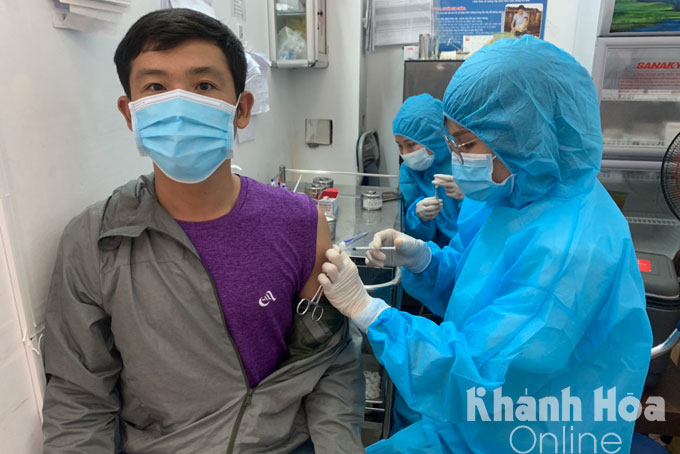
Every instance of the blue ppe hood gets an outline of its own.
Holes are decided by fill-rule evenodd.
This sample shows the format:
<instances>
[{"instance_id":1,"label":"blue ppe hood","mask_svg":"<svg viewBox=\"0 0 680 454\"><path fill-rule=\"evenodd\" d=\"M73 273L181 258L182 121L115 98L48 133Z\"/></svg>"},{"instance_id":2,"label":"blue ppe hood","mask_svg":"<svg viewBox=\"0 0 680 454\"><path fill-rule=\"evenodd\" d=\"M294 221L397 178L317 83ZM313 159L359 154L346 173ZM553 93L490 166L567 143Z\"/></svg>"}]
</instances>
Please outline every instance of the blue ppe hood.
<instances>
[{"instance_id":1,"label":"blue ppe hood","mask_svg":"<svg viewBox=\"0 0 680 454\"><path fill-rule=\"evenodd\" d=\"M525 36L520 39L504 39L475 53L459 68L450 81L444 96L445 115L479 137L516 176L515 187L509 199L509 206L522 207L547 195L568 198L590 189L599 172L602 155L602 141L598 102L595 89L589 74L572 56L551 44L531 36Z\"/></svg>"},{"instance_id":2,"label":"blue ppe hood","mask_svg":"<svg viewBox=\"0 0 680 454\"><path fill-rule=\"evenodd\" d=\"M451 155L444 140L444 135L446 131L444 123L444 115L442 102L428 94L423 94L407 98L393 120L393 135L401 135L419 144L432 152L435 156L435 163L441 163L448 162L450 167Z\"/></svg>"}]
</instances>

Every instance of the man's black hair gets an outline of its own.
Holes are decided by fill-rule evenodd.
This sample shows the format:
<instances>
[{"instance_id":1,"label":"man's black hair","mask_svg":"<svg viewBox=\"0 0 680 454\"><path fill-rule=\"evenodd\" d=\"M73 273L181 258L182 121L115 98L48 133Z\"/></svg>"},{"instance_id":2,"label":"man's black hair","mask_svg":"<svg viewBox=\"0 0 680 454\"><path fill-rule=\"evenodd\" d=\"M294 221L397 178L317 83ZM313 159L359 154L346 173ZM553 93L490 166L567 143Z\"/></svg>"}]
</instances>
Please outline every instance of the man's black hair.
<instances>
[{"instance_id":1,"label":"man's black hair","mask_svg":"<svg viewBox=\"0 0 680 454\"><path fill-rule=\"evenodd\" d=\"M247 71L247 63L244 50L240 41L228 27L219 21L204 14L193 10L180 8L178 9L163 9L152 12L142 17L133 24L119 44L115 52L114 61L120 81L127 96L131 97L129 80L132 61L140 54L145 51L159 51L173 49L187 40L196 39L201 39L213 42L223 51L234 82L237 97L244 90Z\"/></svg>"},{"instance_id":2,"label":"man's black hair","mask_svg":"<svg viewBox=\"0 0 680 454\"><path fill-rule=\"evenodd\" d=\"M524 5L519 5L518 10L525 10L525 9Z\"/></svg>"}]
</instances>

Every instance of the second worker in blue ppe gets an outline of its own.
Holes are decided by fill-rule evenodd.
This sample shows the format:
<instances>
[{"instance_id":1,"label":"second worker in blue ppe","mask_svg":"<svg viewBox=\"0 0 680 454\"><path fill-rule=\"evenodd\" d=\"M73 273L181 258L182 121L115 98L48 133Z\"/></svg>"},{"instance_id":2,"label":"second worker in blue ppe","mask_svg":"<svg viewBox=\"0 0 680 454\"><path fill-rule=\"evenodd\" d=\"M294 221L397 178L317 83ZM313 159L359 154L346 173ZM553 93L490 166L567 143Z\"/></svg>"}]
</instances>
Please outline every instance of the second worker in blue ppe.
<instances>
[{"instance_id":1,"label":"second worker in blue ppe","mask_svg":"<svg viewBox=\"0 0 680 454\"><path fill-rule=\"evenodd\" d=\"M637 408L625 407L640 398L649 363L652 338L645 307L645 294L627 222L597 178L603 154L598 99L589 73L567 53L544 41L528 36L515 40L502 40L473 54L455 73L444 96L454 178L467 198L484 202L492 209L479 229L468 233L467 239L442 248L390 229L376 234L366 259L371 265L383 266L387 257L376 248L394 245L393 263L404 267L404 287L445 320L440 324L396 310L367 294L347 254L331 248L319 279L330 302L366 332L374 352L409 406L423 415L421 420L369 448L368 453L560 453L629 452Z\"/></svg>"},{"instance_id":2,"label":"second worker in blue ppe","mask_svg":"<svg viewBox=\"0 0 680 454\"><path fill-rule=\"evenodd\" d=\"M428 94L423 94L407 98L393 120L393 132L403 161L399 174L399 182L404 202L405 215L404 222L406 233L425 241L432 241L441 246L447 245L454 237L457 231L456 221L463 197L451 174L451 158L444 137L444 116L442 102Z\"/></svg>"}]
</instances>

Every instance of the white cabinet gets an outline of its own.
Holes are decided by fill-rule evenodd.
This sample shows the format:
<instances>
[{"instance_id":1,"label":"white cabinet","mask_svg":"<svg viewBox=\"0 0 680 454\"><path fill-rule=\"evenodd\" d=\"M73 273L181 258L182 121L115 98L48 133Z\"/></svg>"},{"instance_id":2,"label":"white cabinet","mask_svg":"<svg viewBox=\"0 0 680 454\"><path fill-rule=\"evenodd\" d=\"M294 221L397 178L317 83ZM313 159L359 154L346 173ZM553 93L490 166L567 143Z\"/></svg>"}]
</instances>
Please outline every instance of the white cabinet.
<instances>
[{"instance_id":1,"label":"white cabinet","mask_svg":"<svg viewBox=\"0 0 680 454\"><path fill-rule=\"evenodd\" d=\"M268 0L270 58L273 67L286 68L323 68L328 66L326 32L326 0Z\"/></svg>"}]
</instances>

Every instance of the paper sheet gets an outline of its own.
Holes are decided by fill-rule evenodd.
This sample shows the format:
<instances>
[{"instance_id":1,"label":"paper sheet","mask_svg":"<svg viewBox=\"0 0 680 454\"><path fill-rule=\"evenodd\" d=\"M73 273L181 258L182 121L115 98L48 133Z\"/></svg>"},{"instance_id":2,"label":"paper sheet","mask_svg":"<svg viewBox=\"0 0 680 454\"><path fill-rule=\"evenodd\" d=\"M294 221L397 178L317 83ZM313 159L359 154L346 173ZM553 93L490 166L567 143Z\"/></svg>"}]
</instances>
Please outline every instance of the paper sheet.
<instances>
[{"instance_id":1,"label":"paper sheet","mask_svg":"<svg viewBox=\"0 0 680 454\"><path fill-rule=\"evenodd\" d=\"M270 111L269 98L269 90L267 78L270 69L271 63L267 57L263 54L247 52L246 55L248 66L245 89L253 93L255 101L250 115L256 115Z\"/></svg>"},{"instance_id":2,"label":"paper sheet","mask_svg":"<svg viewBox=\"0 0 680 454\"><path fill-rule=\"evenodd\" d=\"M432 0L375 0L375 31L374 44L377 46L418 43L420 34L432 33Z\"/></svg>"},{"instance_id":3,"label":"paper sheet","mask_svg":"<svg viewBox=\"0 0 680 454\"><path fill-rule=\"evenodd\" d=\"M469 36L465 35L463 37L463 52L474 53L482 47L492 41L494 37L493 35L473 35Z\"/></svg>"}]
</instances>

